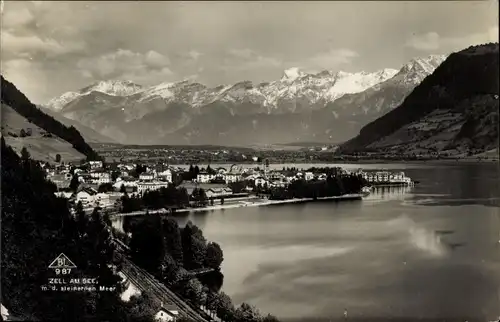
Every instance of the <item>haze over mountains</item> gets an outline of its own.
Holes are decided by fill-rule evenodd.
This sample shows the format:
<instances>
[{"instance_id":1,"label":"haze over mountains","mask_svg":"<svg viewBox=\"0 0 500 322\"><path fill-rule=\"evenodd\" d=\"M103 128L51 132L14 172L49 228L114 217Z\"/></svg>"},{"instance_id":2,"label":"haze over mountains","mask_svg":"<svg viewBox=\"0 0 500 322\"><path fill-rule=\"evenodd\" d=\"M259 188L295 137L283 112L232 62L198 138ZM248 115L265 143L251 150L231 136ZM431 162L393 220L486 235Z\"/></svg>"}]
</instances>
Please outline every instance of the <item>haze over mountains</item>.
<instances>
[{"instance_id":1,"label":"haze over mountains","mask_svg":"<svg viewBox=\"0 0 500 322\"><path fill-rule=\"evenodd\" d=\"M451 55L405 99L401 105L378 119L363 127L359 135L341 146L342 152L351 152L372 150L385 153L416 154L432 152L460 156L472 155L498 149L499 119L499 73L499 53L498 42L477 46L473 46Z\"/></svg>"},{"instance_id":2,"label":"haze over mountains","mask_svg":"<svg viewBox=\"0 0 500 322\"><path fill-rule=\"evenodd\" d=\"M189 80L162 84L146 88L128 81L102 81L77 91L65 93L47 103L45 107L67 118L78 122L118 142L132 144L213 144L238 146L309 141L335 143L342 142L355 136L364 125L383 115L400 104L407 95L444 60L446 56L430 56L411 60L399 70L385 69L372 73L361 72L353 73L324 71L316 74L305 73L297 68L286 69L280 79L267 83L254 84L248 81L211 88Z\"/></svg>"}]
</instances>

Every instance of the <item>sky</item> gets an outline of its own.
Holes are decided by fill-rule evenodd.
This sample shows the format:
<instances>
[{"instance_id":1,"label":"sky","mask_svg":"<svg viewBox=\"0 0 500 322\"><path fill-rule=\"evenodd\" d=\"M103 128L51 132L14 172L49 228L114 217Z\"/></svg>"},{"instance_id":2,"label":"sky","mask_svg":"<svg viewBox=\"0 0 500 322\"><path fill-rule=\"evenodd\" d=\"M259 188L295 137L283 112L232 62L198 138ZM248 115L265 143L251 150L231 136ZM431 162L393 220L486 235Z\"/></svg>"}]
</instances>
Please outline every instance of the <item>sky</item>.
<instances>
[{"instance_id":1,"label":"sky","mask_svg":"<svg viewBox=\"0 0 500 322\"><path fill-rule=\"evenodd\" d=\"M40 1L7 1L3 3L0 29L1 73L36 103L45 103L50 99L68 91L75 91L101 80L119 79L133 81L146 87L161 83L191 79L209 86L234 83L245 80L259 82L279 79L287 68L298 67L307 72L327 70L352 72L365 71L370 72L385 68L399 68L410 59L435 54L448 54L476 44L498 41L498 1L414 1L364 2L318 1L218 2L104 1L58 2Z\"/></svg>"}]
</instances>

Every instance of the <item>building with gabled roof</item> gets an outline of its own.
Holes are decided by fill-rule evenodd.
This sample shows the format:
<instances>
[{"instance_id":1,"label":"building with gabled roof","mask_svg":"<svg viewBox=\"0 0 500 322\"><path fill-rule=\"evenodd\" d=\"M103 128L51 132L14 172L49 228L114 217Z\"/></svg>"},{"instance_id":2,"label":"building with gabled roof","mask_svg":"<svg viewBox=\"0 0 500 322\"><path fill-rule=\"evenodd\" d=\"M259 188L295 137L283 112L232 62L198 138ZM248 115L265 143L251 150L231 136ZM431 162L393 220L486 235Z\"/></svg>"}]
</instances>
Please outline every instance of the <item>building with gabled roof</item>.
<instances>
[{"instance_id":1,"label":"building with gabled roof","mask_svg":"<svg viewBox=\"0 0 500 322\"><path fill-rule=\"evenodd\" d=\"M163 303L162 303L160 308L154 317L155 320L161 322L166 322L175 321L179 314L178 308L176 306L172 305L163 305Z\"/></svg>"}]
</instances>

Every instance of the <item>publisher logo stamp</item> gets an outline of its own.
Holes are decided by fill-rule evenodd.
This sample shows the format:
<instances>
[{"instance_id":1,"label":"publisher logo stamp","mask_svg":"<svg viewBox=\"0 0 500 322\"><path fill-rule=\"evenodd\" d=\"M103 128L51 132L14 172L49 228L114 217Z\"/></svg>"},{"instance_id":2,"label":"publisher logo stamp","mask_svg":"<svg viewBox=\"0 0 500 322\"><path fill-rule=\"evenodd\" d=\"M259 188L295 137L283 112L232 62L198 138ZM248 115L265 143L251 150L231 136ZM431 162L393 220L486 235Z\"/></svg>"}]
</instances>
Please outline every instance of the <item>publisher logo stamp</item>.
<instances>
[{"instance_id":1,"label":"publisher logo stamp","mask_svg":"<svg viewBox=\"0 0 500 322\"><path fill-rule=\"evenodd\" d=\"M58 275L67 275L71 273L71 270L77 267L64 253L61 253L60 255L56 257L48 267L54 269L55 273Z\"/></svg>"},{"instance_id":2,"label":"publisher logo stamp","mask_svg":"<svg viewBox=\"0 0 500 322\"><path fill-rule=\"evenodd\" d=\"M74 292L112 292L116 290L116 286L111 286L99 285L99 281L97 277L75 276L73 270L78 267L63 253L62 253L54 259L47 268L54 270L56 277L49 277L46 285L41 285L41 291Z\"/></svg>"}]
</instances>

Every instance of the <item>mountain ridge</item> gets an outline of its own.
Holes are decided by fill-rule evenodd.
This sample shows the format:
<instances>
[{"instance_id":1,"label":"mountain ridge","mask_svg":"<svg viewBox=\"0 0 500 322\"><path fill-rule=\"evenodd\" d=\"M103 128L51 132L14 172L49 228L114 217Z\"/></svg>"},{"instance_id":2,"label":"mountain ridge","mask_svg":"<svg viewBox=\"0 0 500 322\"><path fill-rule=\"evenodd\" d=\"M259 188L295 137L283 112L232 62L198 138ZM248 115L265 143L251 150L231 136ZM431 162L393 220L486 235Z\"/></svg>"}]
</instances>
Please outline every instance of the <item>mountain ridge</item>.
<instances>
[{"instance_id":1,"label":"mountain ridge","mask_svg":"<svg viewBox=\"0 0 500 322\"><path fill-rule=\"evenodd\" d=\"M262 88L264 84L268 85L283 82L287 85L293 85L296 81L301 80L307 81L308 78L326 78L320 76L328 75L325 82L328 80L331 86L329 92L334 92L333 90L337 82L345 79L354 78L354 82L358 81L363 76L368 78L365 82L356 89L348 89L345 91L341 91L340 95L348 93L357 93L395 76L400 70L404 70L408 64L419 64L423 66L429 65L428 59L439 61L444 61L445 55L429 55L428 57L417 59L413 59L398 70L390 68L386 68L373 72L356 72L352 73L341 71L334 73L330 71L326 70L316 73L307 73L303 72L297 67L293 67L285 70L282 78L278 81L260 83L254 86L252 81L241 81L234 84L219 85L211 88L199 83L187 79L175 82L166 82L148 87L144 87L131 81L125 80L111 80L96 82L76 92L67 92L58 97L55 97L45 104L40 104L44 107L56 110L62 109L69 101L74 100L76 96L87 95L93 92L100 92L112 96L128 96L143 93L148 97L156 95L165 98L171 98L173 94L170 89L187 86L210 91L218 92L219 95L225 93L230 89L237 90L241 88L246 89ZM433 71L427 67L427 72ZM342 84L344 88L348 84ZM62 98L62 102L57 101Z\"/></svg>"},{"instance_id":2,"label":"mountain ridge","mask_svg":"<svg viewBox=\"0 0 500 322\"><path fill-rule=\"evenodd\" d=\"M191 80L164 83L139 90L140 85L134 86L130 95L118 96L94 90L80 90L83 94L64 94L59 98L52 99L49 108L59 111L65 117L75 120L121 143L146 144L165 143L238 145L283 143L297 140L339 142L354 136L361 127L392 108L404 98L428 73L428 66L435 68L445 59L444 55L414 59L399 69L384 69L371 73L364 72L354 73L324 71L317 73L305 73L294 67L284 72L284 78L270 82L254 84L248 80L229 85L221 85L211 88ZM359 107L364 105L366 99L373 110L358 111ZM337 101L345 104L340 107ZM100 86L106 88L113 86Z\"/></svg>"}]
</instances>

